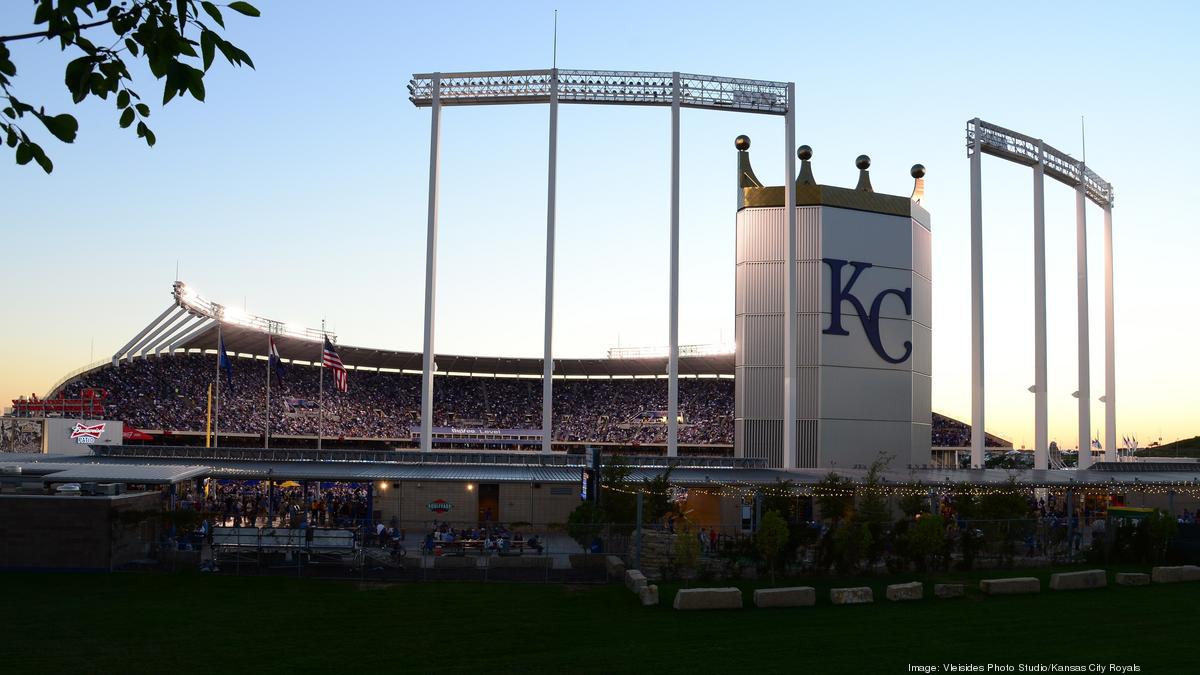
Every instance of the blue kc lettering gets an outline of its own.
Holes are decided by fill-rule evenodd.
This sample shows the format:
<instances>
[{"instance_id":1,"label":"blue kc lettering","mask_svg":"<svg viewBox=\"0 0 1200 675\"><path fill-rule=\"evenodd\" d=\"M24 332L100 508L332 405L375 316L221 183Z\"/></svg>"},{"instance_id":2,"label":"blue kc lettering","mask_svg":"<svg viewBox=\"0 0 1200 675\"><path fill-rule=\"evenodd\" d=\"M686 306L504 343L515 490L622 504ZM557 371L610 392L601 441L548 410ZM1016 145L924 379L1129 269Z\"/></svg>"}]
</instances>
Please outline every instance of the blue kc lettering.
<instances>
[{"instance_id":1,"label":"blue kc lettering","mask_svg":"<svg viewBox=\"0 0 1200 675\"><path fill-rule=\"evenodd\" d=\"M826 334L847 336L851 334L842 326L842 313L843 303L849 303L857 314L866 331L868 340L875 352L885 361L895 364L902 363L909 359L912 351L912 342L906 340L903 344L904 350L902 356L894 357L889 354L882 343L880 332L880 317L882 304L889 295L894 296L902 302L906 314L911 316L912 293L911 288L883 290L872 300L869 311L858 297L852 293L855 284L865 269L873 267L871 263L824 258L823 262L830 268L830 306L831 314L829 326L822 332ZM848 264L853 270L847 281L843 284L843 270Z\"/></svg>"}]
</instances>

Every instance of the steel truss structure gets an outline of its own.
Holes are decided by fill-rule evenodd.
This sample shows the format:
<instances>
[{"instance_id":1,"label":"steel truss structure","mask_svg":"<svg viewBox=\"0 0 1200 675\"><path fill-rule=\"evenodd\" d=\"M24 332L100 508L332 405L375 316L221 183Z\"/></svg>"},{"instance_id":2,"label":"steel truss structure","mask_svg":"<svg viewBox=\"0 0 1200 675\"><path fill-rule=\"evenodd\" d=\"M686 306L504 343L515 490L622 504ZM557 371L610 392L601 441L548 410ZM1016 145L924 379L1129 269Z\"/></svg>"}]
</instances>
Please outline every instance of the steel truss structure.
<instances>
[{"instance_id":1,"label":"steel truss structure","mask_svg":"<svg viewBox=\"0 0 1200 675\"><path fill-rule=\"evenodd\" d=\"M673 106L675 73L662 72L546 69L540 70L470 72L463 73L415 74L408 85L410 100L417 107L432 107L434 77L440 78L440 101L443 106L501 104L551 103L554 76L557 72L557 100L561 103ZM787 111L787 83L781 82L679 73L679 106L687 108L715 109L783 116Z\"/></svg>"},{"instance_id":2,"label":"steel truss structure","mask_svg":"<svg viewBox=\"0 0 1200 675\"><path fill-rule=\"evenodd\" d=\"M1114 204L1114 193L1112 184L1104 180L1081 162L1039 140L981 120L972 120L967 123L967 145L969 158L973 153L976 137L980 142L980 148L983 153L999 157L1020 164L1031 167L1041 163L1044 167L1045 174L1072 188L1077 188L1082 180L1088 199L1102 208Z\"/></svg>"},{"instance_id":3,"label":"steel truss structure","mask_svg":"<svg viewBox=\"0 0 1200 675\"><path fill-rule=\"evenodd\" d=\"M432 428L436 277L437 208L439 183L438 167L441 107L507 104L549 104L549 136L543 373L542 451L550 452L552 435L553 329L558 103L670 107L671 111L671 138L668 389L668 456L678 456L678 378L680 350L678 340L680 149L680 108L694 108L782 116L785 120L785 202L794 203L795 87L793 83L667 72L553 69L414 74L408 85L410 100L416 107L431 109L421 429ZM784 468L794 467L796 393L794 381L784 377ZM786 221L789 245L788 318L787 338L794 333L796 287L794 234L796 227L795 208L787 209ZM785 374L794 371L795 347L784 351ZM431 435L421 434L421 451L432 452Z\"/></svg>"},{"instance_id":4,"label":"steel truss structure","mask_svg":"<svg viewBox=\"0 0 1200 675\"><path fill-rule=\"evenodd\" d=\"M984 395L982 192L981 157L986 154L1033 168L1034 254L1034 304L1035 384L1029 389L1035 396L1035 469L1046 469L1048 464L1048 431L1045 217L1044 210L1044 176L1049 176L1074 189L1076 193L1077 300L1078 312L1078 429L1079 469L1091 467L1090 394L1090 352L1088 306L1088 284L1085 205L1089 199L1104 211L1105 290L1105 392L1101 399L1105 404L1105 461L1117 460L1116 434L1115 351L1112 226L1113 186L1087 167L1085 163L1034 138L975 118L966 124L967 155L970 161L971 219L972 434L971 443L972 466L981 467L983 461L985 400Z\"/></svg>"}]
</instances>

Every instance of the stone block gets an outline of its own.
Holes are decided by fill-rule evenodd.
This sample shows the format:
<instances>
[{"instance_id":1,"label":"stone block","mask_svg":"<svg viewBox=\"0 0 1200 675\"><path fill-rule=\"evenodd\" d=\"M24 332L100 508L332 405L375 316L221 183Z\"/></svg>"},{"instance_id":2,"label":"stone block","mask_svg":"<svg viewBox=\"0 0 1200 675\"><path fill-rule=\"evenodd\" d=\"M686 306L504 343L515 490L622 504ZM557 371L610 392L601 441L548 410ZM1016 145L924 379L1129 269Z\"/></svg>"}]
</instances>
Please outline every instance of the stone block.
<instances>
[{"instance_id":1,"label":"stone block","mask_svg":"<svg viewBox=\"0 0 1200 675\"><path fill-rule=\"evenodd\" d=\"M1056 573L1050 577L1050 590L1076 590L1098 588L1104 588L1107 584L1107 576L1105 571L1097 569L1074 572Z\"/></svg>"},{"instance_id":2,"label":"stone block","mask_svg":"<svg viewBox=\"0 0 1200 675\"><path fill-rule=\"evenodd\" d=\"M921 600L923 597L923 584L920 582L912 582L908 583L888 585L886 589L886 596L889 601L900 601Z\"/></svg>"},{"instance_id":3,"label":"stone block","mask_svg":"<svg viewBox=\"0 0 1200 675\"><path fill-rule=\"evenodd\" d=\"M641 588L644 588L647 584L646 578L641 571L635 569L631 569L625 571L625 584L628 589L636 594L640 592Z\"/></svg>"},{"instance_id":4,"label":"stone block","mask_svg":"<svg viewBox=\"0 0 1200 675\"><path fill-rule=\"evenodd\" d=\"M649 585L642 588L639 593L639 598L643 606L657 606L659 603L659 594L657 585Z\"/></svg>"},{"instance_id":5,"label":"stone block","mask_svg":"<svg viewBox=\"0 0 1200 675\"><path fill-rule=\"evenodd\" d=\"M760 608L777 607L790 607L813 606L816 600L815 589L811 587L786 587L778 588L755 589L753 598L755 606Z\"/></svg>"},{"instance_id":6,"label":"stone block","mask_svg":"<svg viewBox=\"0 0 1200 675\"><path fill-rule=\"evenodd\" d=\"M1031 577L990 579L980 581L980 589L987 595L1036 593L1040 592L1040 579Z\"/></svg>"},{"instance_id":7,"label":"stone block","mask_svg":"<svg viewBox=\"0 0 1200 675\"><path fill-rule=\"evenodd\" d=\"M873 603L873 590L869 587L852 587L850 588L835 588L830 590L832 603L836 605L857 604Z\"/></svg>"},{"instance_id":8,"label":"stone block","mask_svg":"<svg viewBox=\"0 0 1200 675\"><path fill-rule=\"evenodd\" d=\"M678 610L721 609L740 609L743 605L741 589L732 587L727 588L706 588L684 589L677 592L673 604L674 608Z\"/></svg>"},{"instance_id":9,"label":"stone block","mask_svg":"<svg viewBox=\"0 0 1200 675\"><path fill-rule=\"evenodd\" d=\"M605 560L608 576L618 578L623 578L625 571L625 564L618 556L608 555Z\"/></svg>"},{"instance_id":10,"label":"stone block","mask_svg":"<svg viewBox=\"0 0 1200 675\"><path fill-rule=\"evenodd\" d=\"M965 593L965 586L961 584L942 583L944 584L935 584L934 593L936 597L945 599L952 598L964 597Z\"/></svg>"},{"instance_id":11,"label":"stone block","mask_svg":"<svg viewBox=\"0 0 1200 675\"><path fill-rule=\"evenodd\" d=\"M1200 566L1190 565L1183 566L1163 567L1156 567L1152 568L1152 581L1155 583L1174 583L1194 581L1200 581Z\"/></svg>"},{"instance_id":12,"label":"stone block","mask_svg":"<svg viewBox=\"0 0 1200 675\"><path fill-rule=\"evenodd\" d=\"M1117 573L1115 576L1115 581L1117 585L1130 586L1138 586L1149 585L1151 582L1151 575L1143 573Z\"/></svg>"}]
</instances>

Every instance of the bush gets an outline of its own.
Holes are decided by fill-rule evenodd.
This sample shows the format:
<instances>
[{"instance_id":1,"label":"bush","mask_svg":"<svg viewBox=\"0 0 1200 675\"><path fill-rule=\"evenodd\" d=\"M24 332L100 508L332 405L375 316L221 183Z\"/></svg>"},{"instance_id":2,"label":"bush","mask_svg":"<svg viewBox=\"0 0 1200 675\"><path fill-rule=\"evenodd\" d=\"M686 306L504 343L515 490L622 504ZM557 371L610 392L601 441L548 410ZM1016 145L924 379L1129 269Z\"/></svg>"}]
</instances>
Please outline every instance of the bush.
<instances>
[{"instance_id":1,"label":"bush","mask_svg":"<svg viewBox=\"0 0 1200 675\"><path fill-rule=\"evenodd\" d=\"M772 584L775 584L775 572L781 557L788 544L791 534L784 518L776 511L772 510L765 513L759 525L759 529L754 538L754 544L757 551L769 568Z\"/></svg>"}]
</instances>

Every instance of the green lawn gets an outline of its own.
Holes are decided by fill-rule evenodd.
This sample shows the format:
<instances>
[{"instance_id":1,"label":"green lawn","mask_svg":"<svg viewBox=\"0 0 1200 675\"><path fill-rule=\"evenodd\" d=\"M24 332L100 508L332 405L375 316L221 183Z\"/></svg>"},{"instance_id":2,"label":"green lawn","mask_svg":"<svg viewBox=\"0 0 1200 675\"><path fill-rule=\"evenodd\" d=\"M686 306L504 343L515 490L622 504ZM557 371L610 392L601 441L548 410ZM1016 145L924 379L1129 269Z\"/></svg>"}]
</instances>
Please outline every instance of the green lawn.
<instances>
[{"instance_id":1,"label":"green lawn","mask_svg":"<svg viewBox=\"0 0 1200 675\"><path fill-rule=\"evenodd\" d=\"M670 608L673 589L663 586L661 607L643 609L623 586L573 586L491 583L410 583L388 586L362 586L353 582L205 575L0 573L0 672L94 673L322 673L512 671L575 673L670 672L908 673L908 664L979 663L1138 664L1142 673L1196 673L1199 653L1195 637L1200 624L1200 583L1069 592L1044 592L1030 596L984 597L973 591L964 599L938 601L926 587L926 600L909 603L883 602L883 585L913 577L863 580L876 589L875 605L835 607L828 603L828 582L818 582L818 607L758 611L746 594L746 610L681 613ZM986 576L1022 576L1024 571L957 576L967 582Z\"/></svg>"}]
</instances>

